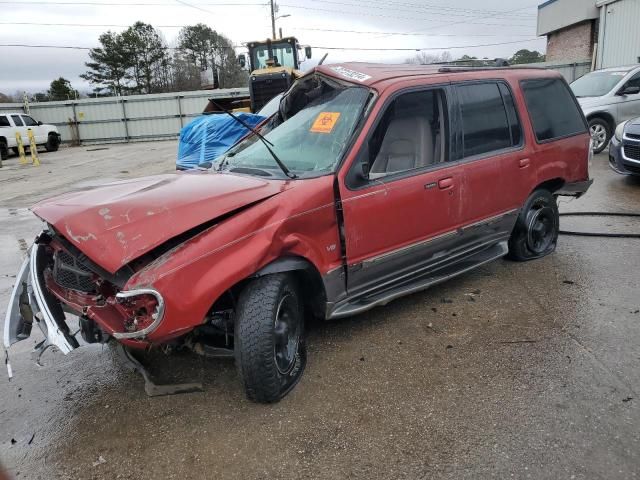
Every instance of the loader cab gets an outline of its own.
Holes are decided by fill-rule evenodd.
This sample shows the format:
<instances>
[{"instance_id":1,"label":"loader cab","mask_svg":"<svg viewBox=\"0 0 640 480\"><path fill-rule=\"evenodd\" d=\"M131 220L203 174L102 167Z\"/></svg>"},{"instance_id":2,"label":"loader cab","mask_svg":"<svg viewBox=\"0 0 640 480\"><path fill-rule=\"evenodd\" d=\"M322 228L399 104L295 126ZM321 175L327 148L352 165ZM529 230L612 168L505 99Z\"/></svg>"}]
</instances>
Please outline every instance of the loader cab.
<instances>
[{"instance_id":1,"label":"loader cab","mask_svg":"<svg viewBox=\"0 0 640 480\"><path fill-rule=\"evenodd\" d=\"M249 85L251 100L251 110L256 113L275 96L287 90L299 75L300 63L306 58L311 58L311 48L307 46L303 48L295 37L287 37L274 40L269 39L261 42L251 42L247 43L250 74ZM247 57L239 55L240 66L245 67L247 62Z\"/></svg>"}]
</instances>

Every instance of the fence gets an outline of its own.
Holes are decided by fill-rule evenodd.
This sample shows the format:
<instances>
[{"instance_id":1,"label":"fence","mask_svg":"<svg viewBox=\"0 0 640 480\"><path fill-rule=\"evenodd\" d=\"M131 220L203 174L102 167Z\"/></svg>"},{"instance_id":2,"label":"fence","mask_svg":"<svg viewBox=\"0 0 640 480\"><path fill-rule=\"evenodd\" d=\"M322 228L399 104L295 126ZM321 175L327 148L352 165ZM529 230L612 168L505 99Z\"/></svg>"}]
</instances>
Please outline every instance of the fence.
<instances>
[{"instance_id":1,"label":"fence","mask_svg":"<svg viewBox=\"0 0 640 480\"><path fill-rule=\"evenodd\" d=\"M560 64L551 62L547 62L528 64L525 66L531 67L535 67L555 70L562 74L569 83L570 83L587 73L591 70L591 61L583 61L585 62L565 63Z\"/></svg>"},{"instance_id":2,"label":"fence","mask_svg":"<svg viewBox=\"0 0 640 480\"><path fill-rule=\"evenodd\" d=\"M225 99L248 96L248 89L244 88L228 89L114 97L34 103L29 105L31 116L44 123L56 125L64 142L69 142L75 136L70 123L75 123L79 142L84 144L138 141L177 137L181 128L193 117L200 115L207 104L208 98ZM24 111L23 103L0 104L0 113Z\"/></svg>"}]
</instances>

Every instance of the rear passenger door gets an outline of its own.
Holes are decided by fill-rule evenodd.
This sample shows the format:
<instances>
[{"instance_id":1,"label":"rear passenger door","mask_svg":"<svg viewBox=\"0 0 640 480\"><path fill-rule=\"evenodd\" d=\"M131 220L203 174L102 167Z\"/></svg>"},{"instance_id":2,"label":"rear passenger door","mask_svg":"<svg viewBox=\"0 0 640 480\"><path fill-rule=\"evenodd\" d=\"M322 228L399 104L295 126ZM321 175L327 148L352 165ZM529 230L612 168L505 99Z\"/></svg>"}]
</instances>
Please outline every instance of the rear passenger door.
<instances>
[{"instance_id":1,"label":"rear passenger door","mask_svg":"<svg viewBox=\"0 0 640 480\"><path fill-rule=\"evenodd\" d=\"M466 82L454 86L457 95L459 122L460 128L457 140L457 157L463 169L462 175L461 198L464 237L466 243L479 244L500 240L509 235L516 217L518 205L515 199L507 192L520 182L520 177L530 175L530 160L523 155L523 135L518 116L514 107L511 91L506 82L494 81Z\"/></svg>"}]
</instances>

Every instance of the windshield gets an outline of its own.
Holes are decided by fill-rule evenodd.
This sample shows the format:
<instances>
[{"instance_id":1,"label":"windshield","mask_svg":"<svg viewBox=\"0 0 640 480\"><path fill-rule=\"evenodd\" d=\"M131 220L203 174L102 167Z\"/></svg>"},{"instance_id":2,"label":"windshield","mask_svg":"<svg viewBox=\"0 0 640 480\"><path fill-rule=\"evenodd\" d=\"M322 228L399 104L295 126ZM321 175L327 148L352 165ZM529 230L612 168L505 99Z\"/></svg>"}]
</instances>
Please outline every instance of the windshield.
<instances>
[{"instance_id":1,"label":"windshield","mask_svg":"<svg viewBox=\"0 0 640 480\"><path fill-rule=\"evenodd\" d=\"M355 86L346 86L336 83L318 75L314 75L297 82L283 99L278 112L259 132L273 145L271 149L286 167L298 176L315 176L318 172L323 173L333 171L348 143L350 138L363 114L370 92L367 88ZM280 175L281 171L264 144L255 135L251 135L231 149L228 153L216 161L216 169L239 170L256 169L267 175Z\"/></svg>"},{"instance_id":2,"label":"windshield","mask_svg":"<svg viewBox=\"0 0 640 480\"><path fill-rule=\"evenodd\" d=\"M275 65L287 67L296 68L294 52L292 45L287 42L283 42L281 43L272 43L272 49ZM252 64L253 70L267 68L267 61L269 58L269 54L267 44L256 47L252 52L253 58L253 66Z\"/></svg>"},{"instance_id":3,"label":"windshield","mask_svg":"<svg viewBox=\"0 0 640 480\"><path fill-rule=\"evenodd\" d=\"M574 81L570 86L573 92L576 97L596 97L606 95L627 75L628 71L599 71L589 73Z\"/></svg>"}]
</instances>

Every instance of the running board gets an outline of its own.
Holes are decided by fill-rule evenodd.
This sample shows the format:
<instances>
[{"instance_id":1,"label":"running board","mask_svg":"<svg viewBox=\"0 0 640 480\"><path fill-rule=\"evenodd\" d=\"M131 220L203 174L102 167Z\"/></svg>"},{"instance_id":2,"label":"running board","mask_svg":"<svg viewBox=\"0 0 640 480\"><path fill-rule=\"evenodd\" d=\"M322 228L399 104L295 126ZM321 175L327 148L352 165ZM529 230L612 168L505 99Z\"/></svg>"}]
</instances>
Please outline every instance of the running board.
<instances>
[{"instance_id":1,"label":"running board","mask_svg":"<svg viewBox=\"0 0 640 480\"><path fill-rule=\"evenodd\" d=\"M424 290L430 287L448 280L480 266L505 256L508 252L508 243L504 241L444 267L428 272L384 290L362 296L355 299L346 299L338 304L327 318L332 319L341 318L361 313L378 306L382 306L400 297Z\"/></svg>"}]
</instances>

